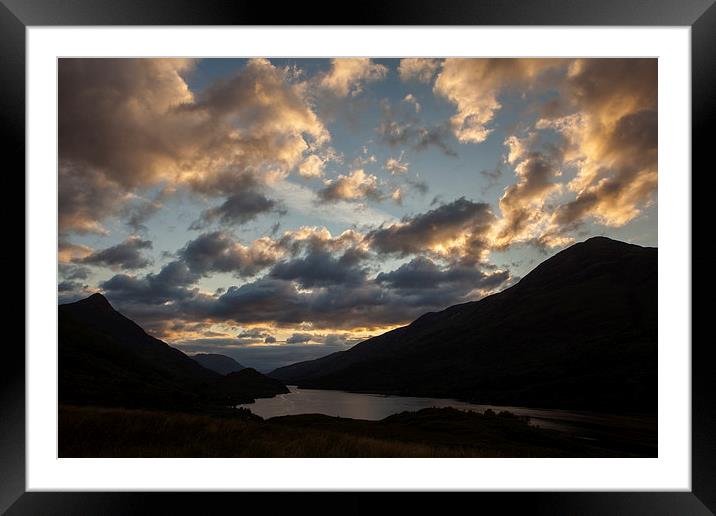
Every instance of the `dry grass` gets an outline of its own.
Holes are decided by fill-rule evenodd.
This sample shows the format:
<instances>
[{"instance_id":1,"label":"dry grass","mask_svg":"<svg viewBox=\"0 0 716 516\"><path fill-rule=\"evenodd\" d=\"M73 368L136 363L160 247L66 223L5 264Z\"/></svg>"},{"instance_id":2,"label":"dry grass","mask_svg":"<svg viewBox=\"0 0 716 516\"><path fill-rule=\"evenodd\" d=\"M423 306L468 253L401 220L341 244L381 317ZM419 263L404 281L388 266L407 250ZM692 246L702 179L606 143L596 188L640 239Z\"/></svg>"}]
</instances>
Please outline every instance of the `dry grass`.
<instances>
[{"instance_id":1,"label":"dry grass","mask_svg":"<svg viewBox=\"0 0 716 516\"><path fill-rule=\"evenodd\" d=\"M62 406L59 415L59 456L64 457L401 457L498 457L621 456L612 451L587 446L552 432L537 429L516 418L494 416L490 417L440 409L435 412L421 412L383 421L360 421L319 416L294 416L265 421L248 414L232 417L109 408Z\"/></svg>"}]
</instances>

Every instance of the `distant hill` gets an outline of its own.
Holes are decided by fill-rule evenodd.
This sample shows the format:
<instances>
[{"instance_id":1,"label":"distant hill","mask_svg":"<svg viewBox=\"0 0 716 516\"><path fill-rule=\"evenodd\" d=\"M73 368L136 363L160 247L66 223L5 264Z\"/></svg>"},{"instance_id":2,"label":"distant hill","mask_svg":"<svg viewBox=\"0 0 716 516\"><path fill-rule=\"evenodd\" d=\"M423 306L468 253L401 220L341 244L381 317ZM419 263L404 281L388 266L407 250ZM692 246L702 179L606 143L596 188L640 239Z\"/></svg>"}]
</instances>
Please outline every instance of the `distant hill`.
<instances>
[{"instance_id":1,"label":"distant hill","mask_svg":"<svg viewBox=\"0 0 716 516\"><path fill-rule=\"evenodd\" d=\"M287 393L288 389L278 380L270 378L258 372L252 368L245 368L239 371L232 372L225 376L222 386L228 394L235 392L251 392L254 397L270 397L280 393Z\"/></svg>"},{"instance_id":2,"label":"distant hill","mask_svg":"<svg viewBox=\"0 0 716 516\"><path fill-rule=\"evenodd\" d=\"M409 325L359 343L350 349L321 358L276 369L268 376L302 387L454 398L488 404L552 407L591 410L657 412L657 250L599 237L571 246L543 262L514 286L478 301L452 306L440 312L425 314Z\"/></svg>"},{"instance_id":3,"label":"distant hill","mask_svg":"<svg viewBox=\"0 0 716 516\"><path fill-rule=\"evenodd\" d=\"M58 306L59 346L59 403L104 405L134 407L203 408L249 402L258 397L268 397L289 391L281 383L256 373L250 382L238 383L204 367L184 353L149 335L138 325L114 309L102 294L94 294L86 299Z\"/></svg>"},{"instance_id":4,"label":"distant hill","mask_svg":"<svg viewBox=\"0 0 716 516\"><path fill-rule=\"evenodd\" d=\"M199 354L191 355L191 358L206 368L222 375L226 375L233 372L245 369L245 366L239 363L232 358L221 354L215 354L201 353Z\"/></svg>"}]
</instances>

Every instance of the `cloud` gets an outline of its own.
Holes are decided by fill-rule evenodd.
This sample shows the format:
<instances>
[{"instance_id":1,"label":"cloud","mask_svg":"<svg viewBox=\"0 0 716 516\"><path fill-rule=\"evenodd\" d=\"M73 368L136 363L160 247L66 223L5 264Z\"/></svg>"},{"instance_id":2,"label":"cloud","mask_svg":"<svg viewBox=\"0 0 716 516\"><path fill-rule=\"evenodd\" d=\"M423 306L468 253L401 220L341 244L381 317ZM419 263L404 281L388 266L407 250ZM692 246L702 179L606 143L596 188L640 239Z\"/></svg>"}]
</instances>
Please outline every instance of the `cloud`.
<instances>
[{"instance_id":1,"label":"cloud","mask_svg":"<svg viewBox=\"0 0 716 516\"><path fill-rule=\"evenodd\" d=\"M470 295L477 295L481 297L496 290L510 279L510 273L505 270L494 270L486 272L472 265L453 264L446 266L441 266L426 257L417 257L402 265L394 271L378 274L375 280L378 283L391 288L398 296L406 300L413 299L419 299L421 304L431 304L436 306L453 304L462 300L470 299Z\"/></svg>"},{"instance_id":2,"label":"cloud","mask_svg":"<svg viewBox=\"0 0 716 516\"><path fill-rule=\"evenodd\" d=\"M418 113L421 111L421 105L413 94L408 94L403 98L403 102L405 102L414 106L415 112Z\"/></svg>"},{"instance_id":3,"label":"cloud","mask_svg":"<svg viewBox=\"0 0 716 516\"><path fill-rule=\"evenodd\" d=\"M342 200L349 201L380 200L383 198L383 194L379 186L377 177L371 174L367 174L363 169L358 169L351 172L347 175L339 175L336 179L324 181L324 187L317 192L318 198L324 202L333 202Z\"/></svg>"},{"instance_id":4,"label":"cloud","mask_svg":"<svg viewBox=\"0 0 716 516\"><path fill-rule=\"evenodd\" d=\"M58 272L61 277L67 280L88 279L90 275L90 271L87 267L79 266L61 262L58 265Z\"/></svg>"},{"instance_id":5,"label":"cloud","mask_svg":"<svg viewBox=\"0 0 716 516\"><path fill-rule=\"evenodd\" d=\"M362 283L365 278L366 271L358 266L360 259L364 257L359 255L357 260L355 253L348 253L336 258L327 251L314 250L304 257L276 264L269 273L269 277L287 280L294 280L304 289L338 284L343 285L356 285Z\"/></svg>"},{"instance_id":6,"label":"cloud","mask_svg":"<svg viewBox=\"0 0 716 516\"><path fill-rule=\"evenodd\" d=\"M397 158L389 158L385 160L383 168L389 172L393 175L407 174L410 164L402 161L403 157L403 153Z\"/></svg>"},{"instance_id":7,"label":"cloud","mask_svg":"<svg viewBox=\"0 0 716 516\"><path fill-rule=\"evenodd\" d=\"M312 334L300 333L295 333L288 337L285 343L290 344L294 344L305 343L310 342L313 338Z\"/></svg>"},{"instance_id":8,"label":"cloud","mask_svg":"<svg viewBox=\"0 0 716 516\"><path fill-rule=\"evenodd\" d=\"M301 177L308 178L313 178L322 177L326 162L321 157L315 154L311 154L304 159L298 166L298 172Z\"/></svg>"},{"instance_id":9,"label":"cloud","mask_svg":"<svg viewBox=\"0 0 716 516\"><path fill-rule=\"evenodd\" d=\"M151 249L153 246L151 241L132 236L123 242L105 249L93 252L81 258L74 260L78 263L97 266L106 266L114 269L118 268L125 269L137 269L144 268L153 262L151 260L142 255L142 250Z\"/></svg>"},{"instance_id":10,"label":"cloud","mask_svg":"<svg viewBox=\"0 0 716 516\"><path fill-rule=\"evenodd\" d=\"M426 252L443 257L453 259L481 260L484 253L489 247L487 236L496 218L487 203L476 203L463 197L424 213L404 218L398 223L382 226L369 232L366 237L372 249L380 253L396 254L402 256Z\"/></svg>"},{"instance_id":11,"label":"cloud","mask_svg":"<svg viewBox=\"0 0 716 516\"><path fill-rule=\"evenodd\" d=\"M383 79L386 75L388 71L387 67L374 63L370 58L339 58L331 60L331 69L320 78L319 86L335 95L339 97L355 96L361 93L366 82L371 82Z\"/></svg>"},{"instance_id":12,"label":"cloud","mask_svg":"<svg viewBox=\"0 0 716 516\"><path fill-rule=\"evenodd\" d=\"M510 278L508 271L499 270L481 271L478 267L456 264L441 266L422 258L391 272L379 274L375 279L364 278L359 284L354 282L327 284L318 288L304 289L292 280L264 277L238 287L231 287L211 304L209 315L220 320L229 319L238 323L255 324L267 323L287 327L307 324L314 328L378 329L407 323L425 312L442 309L455 303L479 298L496 289Z\"/></svg>"},{"instance_id":13,"label":"cloud","mask_svg":"<svg viewBox=\"0 0 716 516\"><path fill-rule=\"evenodd\" d=\"M433 304L425 305L429 298L422 298L413 303L402 299L372 281L367 281L359 285L334 285L322 288L308 290L302 289L292 281L264 277L238 287L232 287L212 303L208 313L210 317L231 320L238 323L257 324L269 322L278 326L293 327L308 323L314 328L381 328L410 321L425 311L436 308Z\"/></svg>"},{"instance_id":14,"label":"cloud","mask_svg":"<svg viewBox=\"0 0 716 516\"><path fill-rule=\"evenodd\" d=\"M237 335L236 342L241 345L252 345L270 342L275 342L275 337L269 332L267 328L252 328L243 330Z\"/></svg>"},{"instance_id":15,"label":"cloud","mask_svg":"<svg viewBox=\"0 0 716 516\"><path fill-rule=\"evenodd\" d=\"M407 179L406 182L409 186L418 192L419 194L424 195L429 191L429 187L426 182L418 179Z\"/></svg>"},{"instance_id":16,"label":"cloud","mask_svg":"<svg viewBox=\"0 0 716 516\"><path fill-rule=\"evenodd\" d=\"M79 167L60 159L58 171L58 222L60 234L64 234L68 231L73 231L77 233L90 233L104 235L108 233L101 221L109 217L119 215L125 203L133 199L122 186L87 168Z\"/></svg>"},{"instance_id":17,"label":"cloud","mask_svg":"<svg viewBox=\"0 0 716 516\"><path fill-rule=\"evenodd\" d=\"M361 204L354 202L345 202L341 201L329 203L316 202L316 192L311 188L288 181L281 181L271 186L271 190L280 198L287 209L305 216L350 225L355 224L358 216L362 224L377 224L393 218L391 214L374 205Z\"/></svg>"},{"instance_id":18,"label":"cloud","mask_svg":"<svg viewBox=\"0 0 716 516\"><path fill-rule=\"evenodd\" d=\"M75 281L64 280L59 283L57 288L59 293L65 292L79 290L83 287L83 284Z\"/></svg>"},{"instance_id":19,"label":"cloud","mask_svg":"<svg viewBox=\"0 0 716 516\"><path fill-rule=\"evenodd\" d=\"M188 298L194 295L194 291L187 288L199 279L198 275L194 273L184 264L176 260L163 266L159 273L148 273L144 277L140 277L123 274L118 274L103 282L98 286L114 301L130 304L158 304L171 303Z\"/></svg>"},{"instance_id":20,"label":"cloud","mask_svg":"<svg viewBox=\"0 0 716 516\"><path fill-rule=\"evenodd\" d=\"M450 120L451 128L456 138L462 143L480 143L486 140L492 130L488 124L493 121L496 111L502 107L498 98L503 90L519 88L523 89L532 87L542 74L552 69L564 65L560 59L507 59L503 58L477 59L451 58L444 61L442 68L434 83L434 91L436 95L444 97L456 106L457 112Z\"/></svg>"},{"instance_id":21,"label":"cloud","mask_svg":"<svg viewBox=\"0 0 716 516\"><path fill-rule=\"evenodd\" d=\"M327 334L323 339L323 345L330 347L337 346L343 347L347 347L356 343L356 341L352 342L346 335L340 334Z\"/></svg>"},{"instance_id":22,"label":"cloud","mask_svg":"<svg viewBox=\"0 0 716 516\"><path fill-rule=\"evenodd\" d=\"M124 207L123 212L127 219L126 223L135 233L146 232L148 229L144 223L154 214L162 208L162 203L151 200L147 200L132 205L128 204Z\"/></svg>"},{"instance_id":23,"label":"cloud","mask_svg":"<svg viewBox=\"0 0 716 516\"><path fill-rule=\"evenodd\" d=\"M334 252L346 252L351 249L359 247L363 241L364 235L355 229L347 229L335 236L325 227L307 226L303 226L295 230L285 231L277 243L282 248L287 250L294 256L299 254L304 251L310 252L322 252L327 251Z\"/></svg>"},{"instance_id":24,"label":"cloud","mask_svg":"<svg viewBox=\"0 0 716 516\"><path fill-rule=\"evenodd\" d=\"M183 78L193 70L194 61L171 59L60 59L59 64L59 85L60 231L103 232L102 220L120 214L124 205L133 199L135 191L162 184L187 187L191 190L210 196L232 196L243 188L248 178L259 184L285 176L304 159L306 153L321 148L331 137L308 102L305 84L297 82L288 69L278 68L265 59L252 59L232 76L217 81L195 96Z\"/></svg>"},{"instance_id":25,"label":"cloud","mask_svg":"<svg viewBox=\"0 0 716 516\"><path fill-rule=\"evenodd\" d=\"M517 241L522 241L530 238L539 237L544 230L545 218L545 203L549 197L561 191L562 185L553 181L561 175L556 160L543 153L523 151L518 155L521 159L515 168L515 173L519 181L507 187L499 201L502 218L496 228L497 233L494 244L497 248L509 246ZM519 159L514 155L514 159Z\"/></svg>"},{"instance_id":26,"label":"cloud","mask_svg":"<svg viewBox=\"0 0 716 516\"><path fill-rule=\"evenodd\" d=\"M503 173L502 163L500 160L492 170L481 170L479 174L488 179L482 190L483 195L491 188L497 184L499 180Z\"/></svg>"},{"instance_id":27,"label":"cloud","mask_svg":"<svg viewBox=\"0 0 716 516\"><path fill-rule=\"evenodd\" d=\"M452 137L449 125L441 124L429 126L423 125L413 112L400 109L394 109L386 99L381 103L382 113L381 121L376 129L379 140L383 143L393 147L401 146L409 146L415 150L420 151L426 150L433 145L449 156L458 156L447 141Z\"/></svg>"},{"instance_id":28,"label":"cloud","mask_svg":"<svg viewBox=\"0 0 716 516\"><path fill-rule=\"evenodd\" d=\"M401 80L405 81L416 80L420 82L429 83L440 66L440 62L438 59L420 58L406 58L400 60L398 70Z\"/></svg>"},{"instance_id":29,"label":"cloud","mask_svg":"<svg viewBox=\"0 0 716 516\"><path fill-rule=\"evenodd\" d=\"M501 106L500 97L510 91L536 94L531 109L541 116L522 139L514 135L507 138L505 163L514 167L516 182L505 189L499 201L502 216L492 236L494 247L504 248L517 243L528 242L552 247L569 243L573 238L568 234L588 220L607 226L619 227L634 219L654 200L657 184L657 63L655 59L578 59L574 60L530 59L447 59L435 81L434 91L456 105L458 111L451 119L451 129L462 143L484 141L492 130L490 125ZM565 171L576 170L576 175L570 178ZM539 96L550 92L549 101Z\"/></svg>"},{"instance_id":30,"label":"cloud","mask_svg":"<svg viewBox=\"0 0 716 516\"><path fill-rule=\"evenodd\" d=\"M585 219L590 218L603 225L619 227L634 219L654 198L657 187L658 143L657 90L657 59L583 59L575 61L570 65L560 110L569 114L539 120L537 128L557 130L564 138L566 147L564 162L577 167L577 176L566 185L575 195L575 199L557 208L553 221L556 227L572 227Z\"/></svg>"},{"instance_id":31,"label":"cloud","mask_svg":"<svg viewBox=\"0 0 716 516\"><path fill-rule=\"evenodd\" d=\"M259 265L246 259L250 246L243 246L222 232L207 233L176 252L177 260L167 264L158 272L137 276L118 274L98 285L118 308L157 335L168 338L208 331L214 323L248 325L233 340L233 347L272 344L275 340L273 328L347 329L382 330L409 322L425 312L438 310L455 303L482 297L509 279L509 273L485 266L468 256L469 244L476 238L484 208L480 205L462 199L402 222L400 229L389 227L400 247L380 250L381 241L374 233L364 234L351 229L333 237L327 229L307 227L285 233L275 240L268 239L260 244L273 251L270 259L262 267L272 264L267 274L240 285L205 293L195 286L203 274L213 270L246 276L259 270ZM419 255L394 270L370 278L368 265L377 257L372 252L413 252ZM469 232L457 239L450 229ZM429 260L423 253L433 254L434 258Z\"/></svg>"},{"instance_id":32,"label":"cloud","mask_svg":"<svg viewBox=\"0 0 716 516\"><path fill-rule=\"evenodd\" d=\"M264 338L268 335L265 330L266 329L260 328L252 328L246 329L241 331L238 336L240 338L249 338L260 339Z\"/></svg>"},{"instance_id":33,"label":"cloud","mask_svg":"<svg viewBox=\"0 0 716 516\"><path fill-rule=\"evenodd\" d=\"M193 222L189 229L202 229L214 221L218 220L221 224L231 226L244 224L248 222L256 219L259 215L276 211L280 211L277 202L265 196L262 192L246 189L230 196L220 205L202 212L199 220Z\"/></svg>"},{"instance_id":34,"label":"cloud","mask_svg":"<svg viewBox=\"0 0 716 516\"><path fill-rule=\"evenodd\" d=\"M195 274L204 275L214 272L227 272L239 277L249 277L274 264L282 256L282 250L276 246L276 242L268 237L259 238L247 246L237 242L228 234L221 230L203 234L188 243L176 253L183 263Z\"/></svg>"}]
</instances>

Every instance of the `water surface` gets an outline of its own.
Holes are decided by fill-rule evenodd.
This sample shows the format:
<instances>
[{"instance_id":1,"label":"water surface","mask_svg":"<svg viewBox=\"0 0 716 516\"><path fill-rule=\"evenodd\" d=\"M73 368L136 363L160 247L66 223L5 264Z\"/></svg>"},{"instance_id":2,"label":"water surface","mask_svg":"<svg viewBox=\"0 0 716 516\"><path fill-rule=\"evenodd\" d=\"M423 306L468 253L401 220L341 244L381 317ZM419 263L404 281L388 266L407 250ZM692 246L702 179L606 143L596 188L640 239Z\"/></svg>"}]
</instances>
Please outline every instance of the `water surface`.
<instances>
[{"instance_id":1,"label":"water surface","mask_svg":"<svg viewBox=\"0 0 716 516\"><path fill-rule=\"evenodd\" d=\"M337 417L367 420L380 420L391 415L405 411L417 411L424 408L435 408L449 407L480 412L490 409L496 412L505 410L519 416L529 417L530 424L544 428L567 432L577 437L585 439L626 438L656 445L656 416L615 415L591 412L475 404L449 399L368 394L331 390L304 389L293 386L288 386L290 393L268 398L258 399L255 403L242 405L265 419L278 416L305 414L321 414Z\"/></svg>"}]
</instances>

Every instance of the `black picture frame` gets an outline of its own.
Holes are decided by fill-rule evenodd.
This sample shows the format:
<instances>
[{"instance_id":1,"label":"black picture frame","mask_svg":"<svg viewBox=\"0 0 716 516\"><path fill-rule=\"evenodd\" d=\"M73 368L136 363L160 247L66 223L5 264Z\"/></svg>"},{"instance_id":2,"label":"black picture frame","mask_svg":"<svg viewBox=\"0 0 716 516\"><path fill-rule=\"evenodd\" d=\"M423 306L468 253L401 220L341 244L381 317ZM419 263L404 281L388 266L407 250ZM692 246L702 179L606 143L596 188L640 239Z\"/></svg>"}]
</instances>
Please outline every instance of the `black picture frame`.
<instances>
[{"instance_id":1,"label":"black picture frame","mask_svg":"<svg viewBox=\"0 0 716 516\"><path fill-rule=\"evenodd\" d=\"M318 10L317 5L215 0L27 0L0 0L0 109L5 146L4 161L19 181L16 192L25 187L18 170L25 170L25 31L28 26L137 25L522 25L577 26L602 25L637 26L691 26L692 65L692 169L706 171L710 141L708 128L714 118L716 99L716 0L505 0L432 2L413 0L357 2L354 14L334 4ZM357 513L375 510L386 503L387 493L321 493L319 502L314 493L136 493L25 492L25 352L22 338L5 339L0 378L0 510L12 514L76 514L213 513L221 507L245 508L258 502L276 513L283 509ZM716 402L714 385L712 339L692 338L692 488L691 492L487 493L452 493L449 507L468 506L478 510L546 514L632 514L667 515L711 514L716 512ZM415 493L401 497L402 513L415 508L426 511L446 510L444 496ZM698 234L699 219L694 215L692 234ZM15 303L15 310L24 310L24 303ZM7 252L2 261L10 268ZM25 267L25 275L33 273Z\"/></svg>"}]
</instances>

